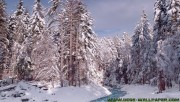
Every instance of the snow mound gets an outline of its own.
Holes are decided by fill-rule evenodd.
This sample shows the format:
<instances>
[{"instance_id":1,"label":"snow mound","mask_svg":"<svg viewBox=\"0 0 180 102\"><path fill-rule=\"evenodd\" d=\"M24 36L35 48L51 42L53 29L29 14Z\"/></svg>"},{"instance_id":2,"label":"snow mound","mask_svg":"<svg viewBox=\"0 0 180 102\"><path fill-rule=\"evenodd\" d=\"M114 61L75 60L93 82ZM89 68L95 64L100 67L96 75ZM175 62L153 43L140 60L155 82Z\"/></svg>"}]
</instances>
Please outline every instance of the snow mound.
<instances>
[{"instance_id":1,"label":"snow mound","mask_svg":"<svg viewBox=\"0 0 180 102\"><path fill-rule=\"evenodd\" d=\"M33 83L21 82L19 82L13 89L4 91L0 90L0 102L88 102L95 99L106 96L111 94L107 89L101 86L96 85L92 84L90 85L79 87L65 87L61 88L57 87L52 89L45 89L47 88L43 86L33 85Z\"/></svg>"}]
</instances>

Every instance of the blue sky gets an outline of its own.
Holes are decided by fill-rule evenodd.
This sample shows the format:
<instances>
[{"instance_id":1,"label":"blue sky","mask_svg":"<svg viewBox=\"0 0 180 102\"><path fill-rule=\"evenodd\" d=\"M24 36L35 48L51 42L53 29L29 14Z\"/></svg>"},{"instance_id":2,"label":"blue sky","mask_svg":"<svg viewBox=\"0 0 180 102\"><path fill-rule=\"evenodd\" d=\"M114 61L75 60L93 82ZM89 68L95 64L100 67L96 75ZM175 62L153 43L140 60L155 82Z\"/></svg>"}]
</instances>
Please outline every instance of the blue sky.
<instances>
[{"instance_id":1,"label":"blue sky","mask_svg":"<svg viewBox=\"0 0 180 102\"><path fill-rule=\"evenodd\" d=\"M92 18L93 16L94 22L94 29L97 34L98 35L102 37L103 36L112 36L117 34L121 34L124 32L126 32L130 34L131 36L133 33L133 31L136 25L140 19L141 13L142 15L142 10L145 10L148 16L148 18L151 24L153 24L154 6L154 4L156 0L84 0L84 2L87 6L88 9L91 13ZM17 6L17 4L19 0L6 0L8 14L10 14L14 12ZM24 6L30 10L32 9L32 6L34 2L34 0L24 0ZM50 6L49 0L41 0L42 4L45 8Z\"/></svg>"}]
</instances>

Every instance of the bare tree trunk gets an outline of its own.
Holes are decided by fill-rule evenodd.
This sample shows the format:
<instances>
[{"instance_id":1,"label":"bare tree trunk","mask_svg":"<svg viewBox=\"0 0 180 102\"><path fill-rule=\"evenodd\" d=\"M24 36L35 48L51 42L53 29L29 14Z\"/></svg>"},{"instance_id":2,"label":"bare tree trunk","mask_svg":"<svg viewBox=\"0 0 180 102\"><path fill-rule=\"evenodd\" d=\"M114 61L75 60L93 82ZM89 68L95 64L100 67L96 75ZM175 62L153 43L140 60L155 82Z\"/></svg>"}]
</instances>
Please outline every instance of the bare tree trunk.
<instances>
[{"instance_id":1,"label":"bare tree trunk","mask_svg":"<svg viewBox=\"0 0 180 102\"><path fill-rule=\"evenodd\" d=\"M64 63L64 53L63 55L64 51L64 47L63 44L64 46L63 42L64 38L64 34L61 34L61 43L60 52L61 50L60 55L60 65L59 69L60 73L59 72L60 76L60 79L61 87L63 87L63 73L62 72L64 64L63 61Z\"/></svg>"},{"instance_id":2,"label":"bare tree trunk","mask_svg":"<svg viewBox=\"0 0 180 102\"><path fill-rule=\"evenodd\" d=\"M78 64L78 74L77 72L78 76L78 82L79 88L81 86L81 82L80 77L81 79L80 74L81 61L79 61Z\"/></svg>"},{"instance_id":3,"label":"bare tree trunk","mask_svg":"<svg viewBox=\"0 0 180 102\"><path fill-rule=\"evenodd\" d=\"M73 85L73 78L72 80L73 76L72 73L73 75L72 70L73 72L72 67L72 63L73 65L72 58L72 52L73 54L72 50L73 38L73 26L72 13L72 9L73 5L71 1L70 6L70 22L69 20L70 24L70 56L69 60L70 58L69 67L69 77L70 85Z\"/></svg>"},{"instance_id":4,"label":"bare tree trunk","mask_svg":"<svg viewBox=\"0 0 180 102\"><path fill-rule=\"evenodd\" d=\"M87 75L88 69L88 63L86 59L85 63L86 67L85 68L85 74L84 72L85 78L85 84L88 84L88 73Z\"/></svg>"},{"instance_id":5,"label":"bare tree trunk","mask_svg":"<svg viewBox=\"0 0 180 102\"><path fill-rule=\"evenodd\" d=\"M159 93L163 93L161 92L165 90L165 83L163 71L159 71L158 82Z\"/></svg>"}]
</instances>

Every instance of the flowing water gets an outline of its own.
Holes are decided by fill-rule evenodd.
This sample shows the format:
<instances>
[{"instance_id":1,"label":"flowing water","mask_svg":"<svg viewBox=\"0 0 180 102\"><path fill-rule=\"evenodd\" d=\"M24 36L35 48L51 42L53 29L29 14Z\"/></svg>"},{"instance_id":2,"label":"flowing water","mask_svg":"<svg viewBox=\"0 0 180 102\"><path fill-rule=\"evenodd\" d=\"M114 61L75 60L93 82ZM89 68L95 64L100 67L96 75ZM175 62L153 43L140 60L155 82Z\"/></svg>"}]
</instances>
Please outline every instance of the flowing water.
<instances>
[{"instance_id":1,"label":"flowing water","mask_svg":"<svg viewBox=\"0 0 180 102\"><path fill-rule=\"evenodd\" d=\"M112 94L108 96L104 97L91 101L92 102L108 102L108 100L114 98L112 99L117 98L119 98L125 95L127 93L124 91L119 90L121 89L114 88L116 89L112 89L110 90Z\"/></svg>"}]
</instances>

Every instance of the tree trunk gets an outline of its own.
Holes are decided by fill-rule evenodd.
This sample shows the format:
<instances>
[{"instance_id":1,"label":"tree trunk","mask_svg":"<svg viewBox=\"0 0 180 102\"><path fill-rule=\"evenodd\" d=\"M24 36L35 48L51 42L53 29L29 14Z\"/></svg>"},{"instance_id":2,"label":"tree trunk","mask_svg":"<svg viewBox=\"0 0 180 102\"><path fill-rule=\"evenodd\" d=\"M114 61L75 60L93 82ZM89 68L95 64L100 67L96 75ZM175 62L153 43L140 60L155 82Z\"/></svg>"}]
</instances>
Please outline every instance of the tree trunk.
<instances>
[{"instance_id":1,"label":"tree trunk","mask_svg":"<svg viewBox=\"0 0 180 102\"><path fill-rule=\"evenodd\" d=\"M70 86L73 85L73 67L72 69L73 65L72 58L73 51L71 50L73 50L72 46L73 42L73 24L72 15L73 17L72 13L72 9L73 5L71 1L70 7L71 5L70 12L70 20L69 18L70 22L69 20L70 24L70 40L69 38L70 42L70 46L69 44L70 48L68 49L70 49L70 53L69 58L70 56L69 60L70 58L69 67L69 76Z\"/></svg>"},{"instance_id":2,"label":"tree trunk","mask_svg":"<svg viewBox=\"0 0 180 102\"><path fill-rule=\"evenodd\" d=\"M1 66L0 68L0 80L2 80L3 72L3 70Z\"/></svg>"},{"instance_id":3,"label":"tree trunk","mask_svg":"<svg viewBox=\"0 0 180 102\"><path fill-rule=\"evenodd\" d=\"M63 87L63 73L62 72L64 64L63 61L64 63L64 53L63 55L64 51L64 47L63 44L64 46L63 42L64 38L64 34L61 34L61 41L60 54L60 62L59 71L60 77L59 75L60 79L61 87Z\"/></svg>"}]
</instances>

